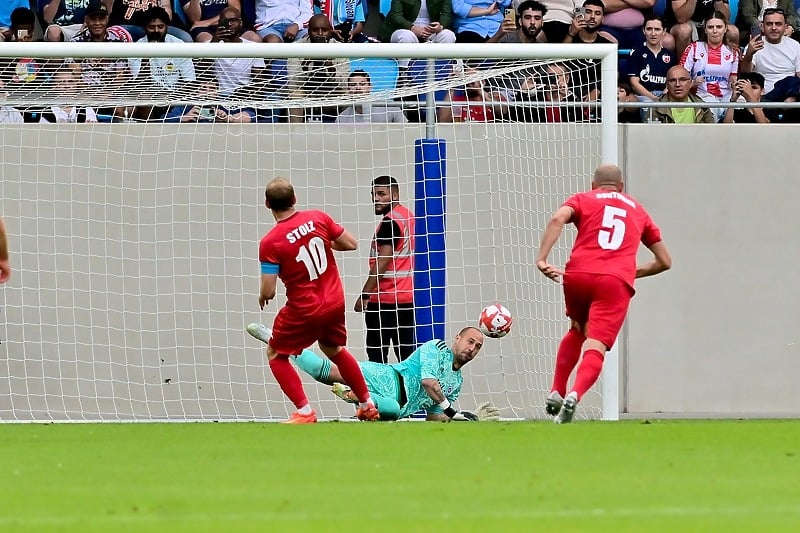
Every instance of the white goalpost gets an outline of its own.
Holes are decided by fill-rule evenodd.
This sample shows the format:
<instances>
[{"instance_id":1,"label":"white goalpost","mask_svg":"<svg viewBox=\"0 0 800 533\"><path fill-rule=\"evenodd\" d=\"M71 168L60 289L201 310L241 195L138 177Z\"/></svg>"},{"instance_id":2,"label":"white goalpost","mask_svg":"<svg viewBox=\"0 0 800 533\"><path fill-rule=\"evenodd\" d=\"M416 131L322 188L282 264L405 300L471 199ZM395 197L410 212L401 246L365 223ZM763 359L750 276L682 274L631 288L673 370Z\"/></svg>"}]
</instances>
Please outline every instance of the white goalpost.
<instances>
[{"instance_id":1,"label":"white goalpost","mask_svg":"<svg viewBox=\"0 0 800 533\"><path fill-rule=\"evenodd\" d=\"M370 196L370 180L385 173L398 179L402 203L418 213L418 265L429 265L416 273L418 342L435 336L450 342L462 327L476 324L482 306L500 301L514 313L514 328L503 340L487 339L479 357L464 368L465 384L457 405L467 410L489 400L509 419L543 419L557 345L567 326L560 286L539 275L533 263L540 235L553 211L572 193L585 189L599 162L617 163L617 51L615 45L191 44L4 43L0 58L36 62L33 78L4 87L3 116L19 116L23 123L0 123L3 177L0 183L0 210L9 234L13 278L0 289L0 422L281 420L292 411L266 365L264 346L243 331L248 322L270 323L285 300L282 293L262 312L258 306L258 242L274 223L264 204L263 188L272 177L285 176L295 184L299 208L322 208L360 239L358 252L336 253L346 292L349 349L366 361L363 316L351 310L367 274L370 240L377 224ZM608 353L601 382L581 401L580 417L611 420L619 418L619 358L615 348ZM191 59L197 79L166 91L130 74L130 58L153 67ZM334 76L329 58L341 58L348 71L368 71L374 90L369 94L349 94L341 87L318 93L309 84ZM260 68L247 89L227 93L214 74L219 58L246 59ZM310 401L324 419L350 418L354 409L301 373ZM389 108L403 110L404 123L342 123L335 116L353 105L359 111ZM553 251L552 261L564 265L574 235L568 232ZM88 73L116 77L116 85L94 86ZM603 98L593 104L576 97L596 87ZM543 94L561 90L575 94L561 101ZM398 76L397 57L408 58L411 66ZM468 101L470 84L486 96ZM82 117L75 123L58 122L58 116ZM67 92L61 78L71 78L76 88ZM305 85L292 76L308 75Z\"/></svg>"}]
</instances>

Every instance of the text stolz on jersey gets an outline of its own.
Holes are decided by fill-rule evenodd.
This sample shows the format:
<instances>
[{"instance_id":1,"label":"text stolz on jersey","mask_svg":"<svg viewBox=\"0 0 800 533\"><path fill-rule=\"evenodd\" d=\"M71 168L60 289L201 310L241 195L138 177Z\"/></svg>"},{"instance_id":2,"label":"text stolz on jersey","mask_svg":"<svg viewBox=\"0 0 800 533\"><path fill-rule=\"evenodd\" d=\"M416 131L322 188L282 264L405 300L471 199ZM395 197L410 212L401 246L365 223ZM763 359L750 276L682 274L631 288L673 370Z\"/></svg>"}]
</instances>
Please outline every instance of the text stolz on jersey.
<instances>
[{"instance_id":1,"label":"text stolz on jersey","mask_svg":"<svg viewBox=\"0 0 800 533\"><path fill-rule=\"evenodd\" d=\"M633 199L622 193L599 189L589 191L573 195L563 204L574 209L571 221L576 227L578 232L569 260L566 265L566 272L581 272L616 276L633 288L636 270L636 259L639 243L649 246L662 240L660 231L644 208Z\"/></svg>"},{"instance_id":2,"label":"text stolz on jersey","mask_svg":"<svg viewBox=\"0 0 800 533\"><path fill-rule=\"evenodd\" d=\"M324 212L315 210L296 211L292 216L278 222L274 228L261 239L259 251L259 258L263 269L265 264L279 265L278 275L286 287L287 307L313 313L345 305L343 288L331 246L331 241L336 239L344 232L343 228Z\"/></svg>"}]
</instances>

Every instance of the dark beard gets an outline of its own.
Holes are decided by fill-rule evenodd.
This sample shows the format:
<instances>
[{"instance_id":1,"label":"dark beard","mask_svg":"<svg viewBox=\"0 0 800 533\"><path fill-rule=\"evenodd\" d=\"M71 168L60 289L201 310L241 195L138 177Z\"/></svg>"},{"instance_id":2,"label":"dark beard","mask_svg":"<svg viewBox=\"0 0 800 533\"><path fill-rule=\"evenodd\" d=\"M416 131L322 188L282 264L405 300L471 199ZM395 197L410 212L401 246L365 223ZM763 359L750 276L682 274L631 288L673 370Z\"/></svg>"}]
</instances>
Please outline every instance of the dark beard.
<instances>
[{"instance_id":1,"label":"dark beard","mask_svg":"<svg viewBox=\"0 0 800 533\"><path fill-rule=\"evenodd\" d=\"M163 34L163 35L159 32L154 32L150 33L146 33L148 42L165 42L166 34Z\"/></svg>"},{"instance_id":2,"label":"dark beard","mask_svg":"<svg viewBox=\"0 0 800 533\"><path fill-rule=\"evenodd\" d=\"M533 41L535 40L540 30L534 28L534 30L528 29L521 27L520 28L520 29L523 35L530 40Z\"/></svg>"}]
</instances>

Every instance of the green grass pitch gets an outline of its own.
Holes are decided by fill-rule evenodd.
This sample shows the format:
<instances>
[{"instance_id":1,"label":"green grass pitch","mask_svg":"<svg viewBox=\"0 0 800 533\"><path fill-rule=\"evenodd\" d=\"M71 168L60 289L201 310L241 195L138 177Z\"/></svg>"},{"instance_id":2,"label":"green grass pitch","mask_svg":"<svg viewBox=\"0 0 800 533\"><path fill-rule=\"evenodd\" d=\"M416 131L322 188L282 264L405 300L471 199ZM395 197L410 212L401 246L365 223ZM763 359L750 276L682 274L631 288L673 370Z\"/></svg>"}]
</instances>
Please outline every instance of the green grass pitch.
<instances>
[{"instance_id":1,"label":"green grass pitch","mask_svg":"<svg viewBox=\"0 0 800 533\"><path fill-rule=\"evenodd\" d=\"M122 532L235 531L433 531L748 531L795 530L800 524L800 421L753 420L749 421L625 421L617 423L583 422L562 426L544 423L328 423L309 426L252 423L0 425L0 531Z\"/></svg>"}]
</instances>

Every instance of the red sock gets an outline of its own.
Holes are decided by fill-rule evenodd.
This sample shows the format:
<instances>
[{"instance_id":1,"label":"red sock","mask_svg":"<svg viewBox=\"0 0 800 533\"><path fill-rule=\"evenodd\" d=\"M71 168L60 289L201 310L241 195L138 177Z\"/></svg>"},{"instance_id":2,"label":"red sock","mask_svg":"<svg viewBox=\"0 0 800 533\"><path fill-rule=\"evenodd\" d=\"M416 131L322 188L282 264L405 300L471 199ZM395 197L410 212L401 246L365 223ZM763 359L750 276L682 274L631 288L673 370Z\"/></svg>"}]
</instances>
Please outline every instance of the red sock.
<instances>
[{"instance_id":1,"label":"red sock","mask_svg":"<svg viewBox=\"0 0 800 533\"><path fill-rule=\"evenodd\" d=\"M366 383L360 368L356 359L346 348L342 347L340 351L331 359L338 368L341 375L345 382L352 390L360 402L365 402L369 395Z\"/></svg>"},{"instance_id":2,"label":"red sock","mask_svg":"<svg viewBox=\"0 0 800 533\"><path fill-rule=\"evenodd\" d=\"M589 390L599 377L603 366L604 356L600 351L593 349L584 352L582 360L577 370L577 374L573 389L577 394L579 400Z\"/></svg>"},{"instance_id":3,"label":"red sock","mask_svg":"<svg viewBox=\"0 0 800 533\"><path fill-rule=\"evenodd\" d=\"M281 389L293 404L299 409L309 404L300 378L296 371L289 361L288 357L279 356L269 360L269 366L273 374Z\"/></svg>"},{"instance_id":4,"label":"red sock","mask_svg":"<svg viewBox=\"0 0 800 533\"><path fill-rule=\"evenodd\" d=\"M580 357L582 347L585 337L581 332L571 327L562 339L557 352L553 382L551 389L557 391L562 397L566 395L567 382Z\"/></svg>"}]
</instances>

